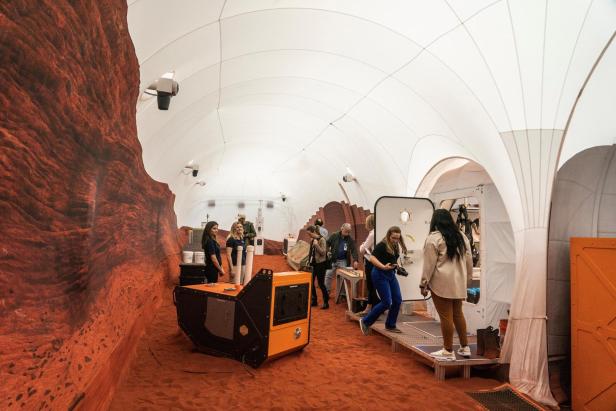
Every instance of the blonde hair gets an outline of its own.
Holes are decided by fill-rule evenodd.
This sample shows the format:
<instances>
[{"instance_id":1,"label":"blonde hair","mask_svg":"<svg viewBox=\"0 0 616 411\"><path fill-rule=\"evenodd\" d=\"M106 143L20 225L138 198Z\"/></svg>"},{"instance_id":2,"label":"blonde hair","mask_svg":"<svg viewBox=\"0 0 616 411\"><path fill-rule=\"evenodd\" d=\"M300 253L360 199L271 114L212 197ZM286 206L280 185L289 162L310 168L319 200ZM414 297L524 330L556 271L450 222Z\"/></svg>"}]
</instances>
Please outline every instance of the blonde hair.
<instances>
[{"instance_id":1,"label":"blonde hair","mask_svg":"<svg viewBox=\"0 0 616 411\"><path fill-rule=\"evenodd\" d=\"M391 226L388 230L385 237L382 240L386 245L387 252L395 256L394 246L390 239L392 233L400 233L400 241L399 243L403 253L406 253L407 249L400 228L396 226Z\"/></svg>"},{"instance_id":2,"label":"blonde hair","mask_svg":"<svg viewBox=\"0 0 616 411\"><path fill-rule=\"evenodd\" d=\"M374 214L371 214L366 217L365 224L366 229L369 231L373 230L375 227L375 218Z\"/></svg>"},{"instance_id":3,"label":"blonde hair","mask_svg":"<svg viewBox=\"0 0 616 411\"><path fill-rule=\"evenodd\" d=\"M230 229L229 234L227 237L227 240L231 238L233 238L237 240L241 239L235 232L238 226L241 226L243 229L243 225L239 222L237 221L233 223Z\"/></svg>"}]
</instances>

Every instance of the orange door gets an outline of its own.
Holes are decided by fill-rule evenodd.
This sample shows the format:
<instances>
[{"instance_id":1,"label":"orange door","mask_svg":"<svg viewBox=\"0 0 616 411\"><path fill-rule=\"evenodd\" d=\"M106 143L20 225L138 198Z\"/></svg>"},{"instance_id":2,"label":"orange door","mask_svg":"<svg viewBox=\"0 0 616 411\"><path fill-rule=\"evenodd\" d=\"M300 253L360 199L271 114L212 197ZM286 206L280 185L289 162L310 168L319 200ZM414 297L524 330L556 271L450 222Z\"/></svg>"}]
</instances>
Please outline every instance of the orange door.
<instances>
[{"instance_id":1,"label":"orange door","mask_svg":"<svg viewBox=\"0 0 616 411\"><path fill-rule=\"evenodd\" d=\"M572 383L573 410L616 410L616 238L571 238L571 289Z\"/></svg>"}]
</instances>

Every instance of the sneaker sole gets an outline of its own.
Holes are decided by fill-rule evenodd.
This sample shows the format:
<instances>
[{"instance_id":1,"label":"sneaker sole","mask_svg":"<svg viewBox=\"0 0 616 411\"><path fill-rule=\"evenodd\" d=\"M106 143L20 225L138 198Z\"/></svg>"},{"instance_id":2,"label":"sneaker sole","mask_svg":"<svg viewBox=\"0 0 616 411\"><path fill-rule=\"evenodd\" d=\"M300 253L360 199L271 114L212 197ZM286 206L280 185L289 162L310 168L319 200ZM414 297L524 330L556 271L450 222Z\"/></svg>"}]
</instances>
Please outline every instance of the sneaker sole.
<instances>
[{"instance_id":1,"label":"sneaker sole","mask_svg":"<svg viewBox=\"0 0 616 411\"><path fill-rule=\"evenodd\" d=\"M455 361L458 359L450 357L445 357L433 356L431 357L437 360L450 361Z\"/></svg>"},{"instance_id":2,"label":"sneaker sole","mask_svg":"<svg viewBox=\"0 0 616 411\"><path fill-rule=\"evenodd\" d=\"M358 321L360 329L363 335L368 336L370 332L370 328L367 327L367 329L365 332L362 320L361 319Z\"/></svg>"}]
</instances>

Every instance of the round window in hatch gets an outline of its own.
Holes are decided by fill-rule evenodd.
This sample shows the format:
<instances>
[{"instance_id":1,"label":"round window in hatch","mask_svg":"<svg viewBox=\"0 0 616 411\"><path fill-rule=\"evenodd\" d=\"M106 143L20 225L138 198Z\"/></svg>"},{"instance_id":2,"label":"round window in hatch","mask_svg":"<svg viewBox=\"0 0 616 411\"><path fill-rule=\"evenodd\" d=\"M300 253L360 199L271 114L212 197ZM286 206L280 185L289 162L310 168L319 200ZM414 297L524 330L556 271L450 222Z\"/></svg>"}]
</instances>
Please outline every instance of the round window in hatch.
<instances>
[{"instance_id":1,"label":"round window in hatch","mask_svg":"<svg viewBox=\"0 0 616 411\"><path fill-rule=\"evenodd\" d=\"M408 210L402 210L400 214L400 221L404 224L410 223L412 218L412 211Z\"/></svg>"}]
</instances>

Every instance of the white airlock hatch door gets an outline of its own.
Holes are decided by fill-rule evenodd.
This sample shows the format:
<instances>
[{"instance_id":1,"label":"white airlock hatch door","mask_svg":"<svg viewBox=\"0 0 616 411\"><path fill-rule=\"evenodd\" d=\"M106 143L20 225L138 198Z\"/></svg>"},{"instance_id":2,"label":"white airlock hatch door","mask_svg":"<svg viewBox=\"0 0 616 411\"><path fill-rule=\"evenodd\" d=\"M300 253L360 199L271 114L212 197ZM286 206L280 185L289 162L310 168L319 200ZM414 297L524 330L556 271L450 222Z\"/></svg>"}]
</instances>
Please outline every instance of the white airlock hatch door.
<instances>
[{"instance_id":1,"label":"white airlock hatch door","mask_svg":"<svg viewBox=\"0 0 616 411\"><path fill-rule=\"evenodd\" d=\"M422 300L423 297L420 292L419 285L421 277L423 260L423 247L429 231L430 222L435 208L432 202L428 198L405 197L392 197L386 196L378 199L375 204L375 243L380 242L385 236L391 226L399 226L408 252L402 258L403 266L409 273L409 277L397 276L403 300Z\"/></svg>"}]
</instances>

